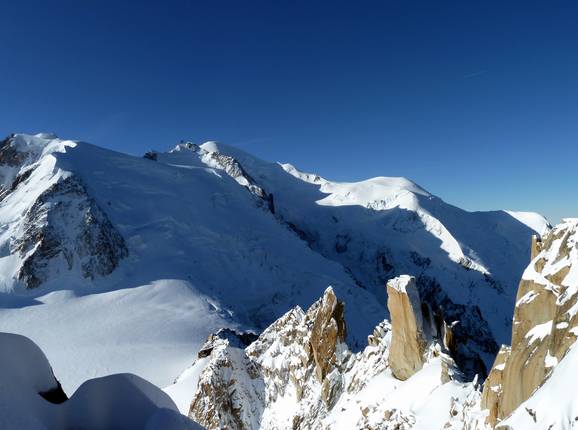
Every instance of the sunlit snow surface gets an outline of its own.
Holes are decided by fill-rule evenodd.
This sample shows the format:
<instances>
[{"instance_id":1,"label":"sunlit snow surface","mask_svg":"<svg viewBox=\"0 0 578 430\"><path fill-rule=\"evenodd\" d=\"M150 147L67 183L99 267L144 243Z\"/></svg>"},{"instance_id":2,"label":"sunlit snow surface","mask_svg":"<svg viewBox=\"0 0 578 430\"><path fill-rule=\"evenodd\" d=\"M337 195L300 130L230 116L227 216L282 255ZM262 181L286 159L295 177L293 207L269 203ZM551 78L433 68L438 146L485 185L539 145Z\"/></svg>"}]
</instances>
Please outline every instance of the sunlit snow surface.
<instances>
[{"instance_id":1,"label":"sunlit snow surface","mask_svg":"<svg viewBox=\"0 0 578 430\"><path fill-rule=\"evenodd\" d=\"M31 340L22 336L0 332L0 428L8 430L54 430L65 429L106 430L116 429L129 430L195 430L201 428L179 413L176 406L169 396L150 383L134 375L128 374L118 374L89 380L84 383L67 400L59 393L57 402L50 402L44 398L49 392L60 391L50 365L43 353Z\"/></svg>"},{"instance_id":2,"label":"sunlit snow surface","mask_svg":"<svg viewBox=\"0 0 578 430\"><path fill-rule=\"evenodd\" d=\"M383 284L375 281L375 251L387 243L399 271L416 270L405 263L414 250L428 257L431 271L455 303L478 303L497 338L506 341L517 281L526 262L530 233L547 225L540 216L514 216L502 211L470 213L449 205L405 178L376 178L358 183L339 184L274 163L264 162L236 149L211 142L201 146L205 157L182 147L159 156L156 162L46 135L18 135L16 145L32 154L23 168L34 170L0 205L0 330L27 335L43 349L68 394L89 378L120 372L132 372L162 387L168 386L193 362L197 350L208 334L224 326L260 330L296 304L307 308L330 284L346 306L350 342L362 346L367 335L387 314ZM111 275L87 281L78 271L57 270L55 275L39 289L25 292L15 279L22 258L10 252L11 240L20 233L22 217L40 195L59 179L75 174L127 243L129 255ZM274 195L276 215L271 214L255 197L205 156L217 150L236 158L256 182ZM490 272L507 290L472 289L470 285ZM287 223L297 224L318 240L313 246L300 239ZM350 253L338 253L335 248L336 236L348 234ZM183 408L182 385L166 389ZM7 185L18 172L2 166L2 182ZM345 266L357 267L355 274L366 287L360 289ZM182 383L194 385L195 372Z\"/></svg>"},{"instance_id":3,"label":"sunlit snow surface","mask_svg":"<svg viewBox=\"0 0 578 430\"><path fill-rule=\"evenodd\" d=\"M39 146L34 154L45 154L31 161L35 169L28 180L0 204L0 219L3 231L0 235L0 264L4 293L0 295L0 330L24 334L37 343L46 353L67 392L73 391L87 378L130 370L162 387L169 385L193 360L198 348L210 333L224 326L250 328L264 327L294 305L308 306L331 284L348 304L352 334L362 340L383 317L385 304L376 302L370 294L358 288L343 268L309 249L306 244L259 205L255 198L228 176L205 167L185 169L117 153L87 144L22 136L29 144ZM77 175L126 241L130 254L111 275L92 281L82 278L78 272L62 271L39 289L24 291L13 278L21 260L9 252L10 241L20 227L19 221L40 194L59 178L72 174Z\"/></svg>"}]
</instances>

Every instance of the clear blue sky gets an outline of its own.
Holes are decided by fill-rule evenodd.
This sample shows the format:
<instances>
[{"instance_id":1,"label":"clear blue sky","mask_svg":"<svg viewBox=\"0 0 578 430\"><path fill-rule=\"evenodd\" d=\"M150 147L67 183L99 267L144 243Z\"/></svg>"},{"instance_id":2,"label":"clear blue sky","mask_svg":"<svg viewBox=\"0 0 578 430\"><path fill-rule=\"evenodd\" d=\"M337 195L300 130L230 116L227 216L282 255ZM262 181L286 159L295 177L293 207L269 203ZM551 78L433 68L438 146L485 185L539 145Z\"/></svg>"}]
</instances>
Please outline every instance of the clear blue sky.
<instances>
[{"instance_id":1,"label":"clear blue sky","mask_svg":"<svg viewBox=\"0 0 578 430\"><path fill-rule=\"evenodd\" d=\"M268 160L287 161L335 180L357 180L374 176L407 176L447 201L471 210L506 208L539 211L555 222L563 216L578 216L578 3L574 1L326 1L107 1L19 1L0 2L0 133L48 131L137 155L149 149L166 149L182 139L201 141L212 139L236 145Z\"/></svg>"}]
</instances>

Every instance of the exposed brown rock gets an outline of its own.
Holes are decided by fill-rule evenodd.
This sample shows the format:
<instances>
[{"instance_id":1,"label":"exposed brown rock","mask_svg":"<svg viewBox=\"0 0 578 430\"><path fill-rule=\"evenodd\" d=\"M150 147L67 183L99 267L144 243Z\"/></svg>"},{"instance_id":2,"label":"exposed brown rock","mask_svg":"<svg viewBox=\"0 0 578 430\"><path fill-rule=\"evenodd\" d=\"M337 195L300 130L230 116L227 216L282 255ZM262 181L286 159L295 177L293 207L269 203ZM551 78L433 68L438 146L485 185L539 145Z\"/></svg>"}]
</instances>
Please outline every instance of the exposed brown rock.
<instances>
[{"instance_id":1,"label":"exposed brown rock","mask_svg":"<svg viewBox=\"0 0 578 430\"><path fill-rule=\"evenodd\" d=\"M344 317L344 308L343 303L338 301L332 289L328 288L325 292L323 298L311 307L307 313L306 317L312 322L311 336L309 341L313 358L315 362L315 370L316 376L319 382L323 382L324 378L331 370L335 362L335 353L337 345L345 341L346 333L346 329Z\"/></svg>"},{"instance_id":2,"label":"exposed brown rock","mask_svg":"<svg viewBox=\"0 0 578 430\"><path fill-rule=\"evenodd\" d=\"M542 246L542 242L540 238L536 235L532 235L531 242L531 260L532 260L540 253Z\"/></svg>"},{"instance_id":3,"label":"exposed brown rock","mask_svg":"<svg viewBox=\"0 0 578 430\"><path fill-rule=\"evenodd\" d=\"M259 405L263 400L263 394L255 389L251 382L259 380L260 374L255 364L251 361L241 352L246 340L253 337L251 333L243 334L224 328L215 334L210 335L202 349L204 357L211 356L211 360L199 379L196 392L189 409L189 415L206 428L212 430L222 429L239 430L249 430L247 416L251 413L255 415L261 414L259 408L249 413L242 406L245 399L248 403ZM249 383L242 385L238 380L248 378Z\"/></svg>"},{"instance_id":4,"label":"exposed brown rock","mask_svg":"<svg viewBox=\"0 0 578 430\"><path fill-rule=\"evenodd\" d=\"M556 227L540 241L532 239L532 260L520 283L514 312L511 350L503 346L496 360L484 387L482 399L482 407L490 411L487 421L490 425L494 426L509 415L537 389L542 385L549 376L553 367L565 356L568 350L576 341L576 329L578 319L573 307L578 306L578 295L574 292L578 285L570 285L566 279L572 268L577 262L578 252L576 240L578 236L578 221L569 220Z\"/></svg>"},{"instance_id":5,"label":"exposed brown rock","mask_svg":"<svg viewBox=\"0 0 578 430\"><path fill-rule=\"evenodd\" d=\"M387 429L411 429L415 423L415 416L409 411L383 409L384 422L378 418L382 413L380 404L352 405L346 403L391 366L392 326L387 320L382 321L368 338L368 346L362 351L353 354L345 343L346 331L343 302L338 301L332 289L328 288L322 297L305 312L297 306L273 323L248 346L238 342L239 336L212 335L201 350L200 357L209 358L208 363L202 372L190 409L189 416L210 430L230 429L313 430L330 430L332 424L323 422L336 409L353 407L362 412L359 421L351 428L372 430ZM427 357L441 359L440 384L451 381L457 367L447 352L447 344L453 344L451 328L446 325L440 311L433 312L426 303L420 303L413 277L403 276L391 281L390 285L395 291L390 292L393 319L401 325L403 336L397 340L413 338L420 369ZM408 363L408 356L399 343L399 362Z\"/></svg>"},{"instance_id":6,"label":"exposed brown rock","mask_svg":"<svg viewBox=\"0 0 578 430\"><path fill-rule=\"evenodd\" d=\"M391 316L392 330L392 340L389 355L389 362L394 376L401 380L405 380L421 369L425 361L424 356L427 346L427 340L423 326L423 318L419 296L415 283L415 278L407 275L403 275L389 281L387 285L388 301L388 307Z\"/></svg>"},{"instance_id":7,"label":"exposed brown rock","mask_svg":"<svg viewBox=\"0 0 578 430\"><path fill-rule=\"evenodd\" d=\"M501 400L503 392L502 386L503 380L503 371L505 367L505 364L510 354L511 350L509 346L503 345L496 357L495 361L489 374L486 379L482 396L482 404L484 408L489 410L489 414L486 421L493 427L496 425L499 413L498 410Z\"/></svg>"}]
</instances>

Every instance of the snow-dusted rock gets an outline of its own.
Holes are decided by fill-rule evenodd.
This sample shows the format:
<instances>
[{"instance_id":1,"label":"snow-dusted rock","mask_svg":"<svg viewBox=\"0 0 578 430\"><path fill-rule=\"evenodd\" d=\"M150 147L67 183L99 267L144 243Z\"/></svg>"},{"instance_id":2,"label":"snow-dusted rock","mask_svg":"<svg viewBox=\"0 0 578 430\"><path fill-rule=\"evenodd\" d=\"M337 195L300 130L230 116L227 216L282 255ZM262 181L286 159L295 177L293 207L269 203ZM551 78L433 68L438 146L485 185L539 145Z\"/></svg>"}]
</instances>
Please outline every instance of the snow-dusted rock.
<instances>
[{"instance_id":1,"label":"snow-dusted rock","mask_svg":"<svg viewBox=\"0 0 578 430\"><path fill-rule=\"evenodd\" d=\"M414 405L433 401L429 394L442 406L433 420L440 427L452 419L455 409L468 409L462 414L470 420L472 404L479 405L479 396L473 383L462 384L453 379L460 373L427 316L427 327L423 332L420 367L413 370L412 375L404 375L405 382L396 377L391 366L392 334L397 333L395 323L405 323L395 318L393 330L388 321L381 322L368 339L368 347L356 354L352 353L344 342L345 324L343 317L343 306L329 287L322 297L305 312L298 307L291 310L265 330L256 340L243 350L238 341L212 336L198 355L209 360L201 374L190 410L190 416L211 430L223 428L244 430L327 429L342 428L387 429L418 428L433 418L419 415ZM402 294L415 287L413 278L403 277L392 282ZM419 297L414 296L415 306L422 311ZM427 391L411 394L414 389Z\"/></svg>"},{"instance_id":2,"label":"snow-dusted rock","mask_svg":"<svg viewBox=\"0 0 578 430\"><path fill-rule=\"evenodd\" d=\"M84 278L92 279L110 274L128 253L124 240L92 198L88 194L85 188L77 177L70 176L57 182L39 196L33 205L26 213L18 235L12 244L12 252L20 255L22 259L21 267L18 272L18 279L22 281L27 288L34 288L63 272L75 270Z\"/></svg>"},{"instance_id":3,"label":"snow-dusted rock","mask_svg":"<svg viewBox=\"0 0 578 430\"><path fill-rule=\"evenodd\" d=\"M274 213L274 204L273 195L269 194L253 179L236 159L219 151L219 143L210 141L200 145L195 144L191 142L184 142L179 144L172 150L165 154L154 152L145 154L146 158L178 166L182 161L186 167L190 162L187 152L191 152L198 156L201 161L209 167L225 171L225 173L234 179L238 183L261 200L266 203L268 209Z\"/></svg>"},{"instance_id":4,"label":"snow-dusted rock","mask_svg":"<svg viewBox=\"0 0 578 430\"><path fill-rule=\"evenodd\" d=\"M489 422L493 425L510 415L544 383L575 343L578 335L578 219L566 219L540 240L533 239L533 258L523 275L520 283L514 315L511 348L502 348L491 371L489 379L484 388L483 407L490 410Z\"/></svg>"},{"instance_id":5,"label":"snow-dusted rock","mask_svg":"<svg viewBox=\"0 0 578 430\"><path fill-rule=\"evenodd\" d=\"M262 382L256 367L246 356L243 349L239 348L237 342L231 343L231 338L224 338L214 337L208 341L210 345L210 360L200 376L197 385L197 390L190 406L189 416L195 419L210 429L243 429L250 428L250 423L258 422L264 404ZM207 344L201 351L208 351Z\"/></svg>"},{"instance_id":6,"label":"snow-dusted rock","mask_svg":"<svg viewBox=\"0 0 578 430\"><path fill-rule=\"evenodd\" d=\"M0 243L9 250L10 257L15 258L13 281L19 280L27 289L35 288L50 280L75 272L78 277L92 279L110 274L127 255L128 251L123 238L112 224L104 212L90 195L79 177L71 173L57 169L55 155L75 146L75 142L63 141L50 134L32 135L13 135L0 143L0 217L4 224L2 228L4 235L0 235ZM0 273L4 279L9 278L10 273Z\"/></svg>"}]
</instances>

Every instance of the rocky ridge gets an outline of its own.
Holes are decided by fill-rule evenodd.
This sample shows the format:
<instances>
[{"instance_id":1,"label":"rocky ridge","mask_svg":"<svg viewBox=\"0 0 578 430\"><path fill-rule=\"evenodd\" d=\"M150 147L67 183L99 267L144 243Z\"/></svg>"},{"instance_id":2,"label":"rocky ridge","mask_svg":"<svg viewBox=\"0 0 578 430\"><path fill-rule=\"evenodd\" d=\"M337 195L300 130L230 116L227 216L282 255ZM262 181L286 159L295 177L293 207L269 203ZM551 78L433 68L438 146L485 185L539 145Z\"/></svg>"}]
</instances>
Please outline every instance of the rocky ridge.
<instances>
[{"instance_id":1,"label":"rocky ridge","mask_svg":"<svg viewBox=\"0 0 578 430\"><path fill-rule=\"evenodd\" d=\"M78 270L83 278L93 279L98 276L105 276L111 273L128 254L128 250L122 237L113 226L105 214L88 194L79 179L74 176L70 176L57 182L41 195L26 213L20 232L11 245L11 252L19 254L22 258L22 263L17 275L27 288L36 288L60 272Z\"/></svg>"},{"instance_id":2,"label":"rocky ridge","mask_svg":"<svg viewBox=\"0 0 578 430\"><path fill-rule=\"evenodd\" d=\"M354 420L355 428L374 429L412 428L417 419L411 408L394 407L375 398L363 398L377 379L384 378L383 388L385 392L396 389L413 376L421 372L431 374L429 383L436 388L448 383L459 386L460 395L453 400L455 404L478 394L473 383L460 384L459 374L447 345L450 329L443 323L436 325L427 305L420 301L413 277L403 276L390 281L388 288L396 291L388 303L393 319L391 324L386 320L379 324L368 338L368 345L361 353L352 353L344 342L346 326L343 316L343 304L337 298L331 288L305 312L299 307L292 309L268 328L248 346L227 336L213 335L198 355L209 360L201 375L188 415L209 429L236 429L240 430L323 429L335 428L338 415L349 409L349 420ZM449 406L442 420L450 422L453 416Z\"/></svg>"},{"instance_id":3,"label":"rocky ridge","mask_svg":"<svg viewBox=\"0 0 578 430\"><path fill-rule=\"evenodd\" d=\"M249 408L253 413L250 420L242 419L222 428L239 429L306 429L423 430L427 429L476 430L574 429L578 420L578 411L572 399L573 381L572 367L578 361L574 348L578 334L578 219L567 219L541 238L532 239L532 259L522 277L514 313L512 346L502 345L481 392L476 381L464 382L464 374L452 357L459 356L459 340L453 333L455 327L446 323L442 311L420 296L415 278L405 275L388 281L388 305L391 321L384 320L368 338L368 346L359 353L352 353L340 339L342 321L339 303L330 289L306 313L297 307L277 321L246 348L232 348L227 341L220 343L221 352L235 350L240 375L227 380L228 393L235 393L250 380L252 397L247 405L241 399L233 409L239 417ZM218 356L209 356L210 363L203 372L201 380L223 372L218 363ZM204 403L204 411L212 409L206 391L197 390L192 404ZM323 328L327 342L318 344L314 331ZM203 420L201 410L191 407L191 417ZM210 430L221 427L204 422Z\"/></svg>"}]
</instances>

